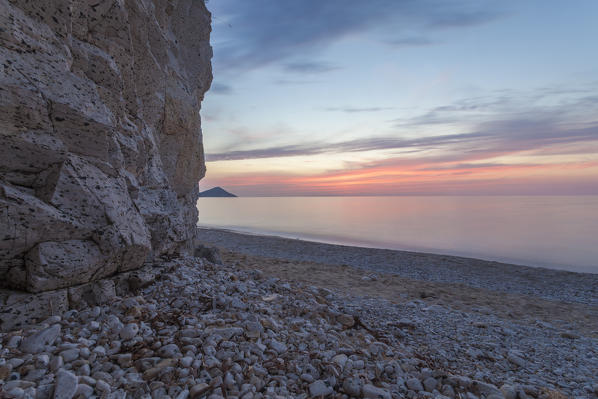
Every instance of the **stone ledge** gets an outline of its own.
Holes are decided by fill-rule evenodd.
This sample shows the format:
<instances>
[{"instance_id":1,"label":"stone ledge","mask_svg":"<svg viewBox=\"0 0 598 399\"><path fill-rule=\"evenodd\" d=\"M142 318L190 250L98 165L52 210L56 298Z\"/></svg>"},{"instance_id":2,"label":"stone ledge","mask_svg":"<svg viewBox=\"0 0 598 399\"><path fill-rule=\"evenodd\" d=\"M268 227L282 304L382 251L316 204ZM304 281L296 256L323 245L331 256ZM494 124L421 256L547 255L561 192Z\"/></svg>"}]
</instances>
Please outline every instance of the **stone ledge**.
<instances>
[{"instance_id":1,"label":"stone ledge","mask_svg":"<svg viewBox=\"0 0 598 399\"><path fill-rule=\"evenodd\" d=\"M82 284L67 288L38 293L34 293L5 289L0 289L0 332L22 329L54 315L59 315L70 309L81 309L86 307L104 304L114 299L118 296L124 296L133 293L155 281L157 275L165 271L157 264L148 264L137 270L119 274L90 283Z\"/></svg>"}]
</instances>

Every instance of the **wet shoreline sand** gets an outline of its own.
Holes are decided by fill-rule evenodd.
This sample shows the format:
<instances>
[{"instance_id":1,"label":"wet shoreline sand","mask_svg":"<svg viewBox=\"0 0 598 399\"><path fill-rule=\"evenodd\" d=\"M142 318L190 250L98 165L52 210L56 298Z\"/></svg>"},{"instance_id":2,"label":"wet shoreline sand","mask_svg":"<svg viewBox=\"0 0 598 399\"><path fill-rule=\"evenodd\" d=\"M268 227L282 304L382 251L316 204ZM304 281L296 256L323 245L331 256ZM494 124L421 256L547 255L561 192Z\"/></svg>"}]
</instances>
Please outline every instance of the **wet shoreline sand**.
<instances>
[{"instance_id":1,"label":"wet shoreline sand","mask_svg":"<svg viewBox=\"0 0 598 399\"><path fill-rule=\"evenodd\" d=\"M510 264L456 256L329 244L272 236L239 233L227 230L198 228L198 241L212 245L240 254L300 263L305 262L324 265L347 266L354 270L377 273L382 273L422 282L460 285L476 289L541 298L545 300L569 303L577 303L598 306L598 274L582 273Z\"/></svg>"}]
</instances>

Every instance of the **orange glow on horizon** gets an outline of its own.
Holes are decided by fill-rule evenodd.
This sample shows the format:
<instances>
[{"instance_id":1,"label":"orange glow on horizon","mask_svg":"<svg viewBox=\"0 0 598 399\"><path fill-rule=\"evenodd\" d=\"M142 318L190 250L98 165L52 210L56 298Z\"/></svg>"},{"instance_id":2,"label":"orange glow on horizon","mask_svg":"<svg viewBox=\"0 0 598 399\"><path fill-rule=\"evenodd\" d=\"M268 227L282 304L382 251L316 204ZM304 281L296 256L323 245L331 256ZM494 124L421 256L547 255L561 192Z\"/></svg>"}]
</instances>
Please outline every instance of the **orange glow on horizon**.
<instances>
[{"instance_id":1,"label":"orange glow on horizon","mask_svg":"<svg viewBox=\"0 0 598 399\"><path fill-rule=\"evenodd\" d=\"M386 160L387 166L376 166L344 171L325 172L315 175L302 176L266 173L225 176L218 178L217 183L241 194L247 191L251 195L367 195L413 193L437 193L441 192L454 193L463 190L470 192L497 192L504 189L525 191L533 187L541 187L550 188L552 182L569 187L575 187L596 181L598 187L598 161L573 162L561 164L470 164L457 163L431 164L392 165L391 160ZM207 187L211 181L207 179L204 183Z\"/></svg>"}]
</instances>

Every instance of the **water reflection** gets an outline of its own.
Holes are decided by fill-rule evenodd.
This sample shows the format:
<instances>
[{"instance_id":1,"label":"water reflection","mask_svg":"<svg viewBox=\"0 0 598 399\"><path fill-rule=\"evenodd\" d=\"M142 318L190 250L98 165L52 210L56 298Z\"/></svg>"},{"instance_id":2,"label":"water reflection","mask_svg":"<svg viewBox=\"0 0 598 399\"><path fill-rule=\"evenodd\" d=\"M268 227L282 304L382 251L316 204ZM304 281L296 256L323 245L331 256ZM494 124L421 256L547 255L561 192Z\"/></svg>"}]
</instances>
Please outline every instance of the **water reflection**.
<instances>
[{"instance_id":1,"label":"water reflection","mask_svg":"<svg viewBox=\"0 0 598 399\"><path fill-rule=\"evenodd\" d=\"M476 196L456 197L293 197L201 198L198 204L200 215L199 226L215 226L243 231L270 234L344 244L443 253L570 270L598 273L598 196Z\"/></svg>"}]
</instances>

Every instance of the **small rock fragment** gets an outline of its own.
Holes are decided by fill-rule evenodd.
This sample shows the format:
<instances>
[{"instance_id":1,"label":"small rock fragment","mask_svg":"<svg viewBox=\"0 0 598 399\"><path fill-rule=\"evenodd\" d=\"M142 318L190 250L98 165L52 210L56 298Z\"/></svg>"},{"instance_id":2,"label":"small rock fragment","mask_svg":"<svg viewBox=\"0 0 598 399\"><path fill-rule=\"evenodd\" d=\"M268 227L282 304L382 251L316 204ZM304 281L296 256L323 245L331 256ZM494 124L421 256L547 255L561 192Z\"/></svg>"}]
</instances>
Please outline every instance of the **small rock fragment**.
<instances>
[{"instance_id":1,"label":"small rock fragment","mask_svg":"<svg viewBox=\"0 0 598 399\"><path fill-rule=\"evenodd\" d=\"M424 390L424 388L422 384L419 379L415 378L411 378L406 381L406 384L407 388L416 392L419 392Z\"/></svg>"},{"instance_id":2,"label":"small rock fragment","mask_svg":"<svg viewBox=\"0 0 598 399\"><path fill-rule=\"evenodd\" d=\"M318 380L316 381L315 381L309 385L309 391L311 396L314 397L324 396L332 394L334 392L333 388L326 384L326 382L322 380Z\"/></svg>"},{"instance_id":3,"label":"small rock fragment","mask_svg":"<svg viewBox=\"0 0 598 399\"><path fill-rule=\"evenodd\" d=\"M126 340L130 340L132 339L138 334L139 330L139 326L135 323L129 323L122 328L119 333L121 339Z\"/></svg>"},{"instance_id":4,"label":"small rock fragment","mask_svg":"<svg viewBox=\"0 0 598 399\"><path fill-rule=\"evenodd\" d=\"M370 384L365 384L362 389L363 393L363 397L367 399L391 399L392 397L390 393L386 390L382 388L379 388L375 386Z\"/></svg>"},{"instance_id":5,"label":"small rock fragment","mask_svg":"<svg viewBox=\"0 0 598 399\"><path fill-rule=\"evenodd\" d=\"M70 399L74 397L77 390L78 380L76 376L67 370L62 369L57 373L57 377L55 385L53 399Z\"/></svg>"},{"instance_id":6,"label":"small rock fragment","mask_svg":"<svg viewBox=\"0 0 598 399\"><path fill-rule=\"evenodd\" d=\"M57 324L43 330L33 334L23 339L20 346L20 350L26 353L38 353L42 351L47 345L52 345L55 341L59 335L61 331L61 326Z\"/></svg>"}]
</instances>

